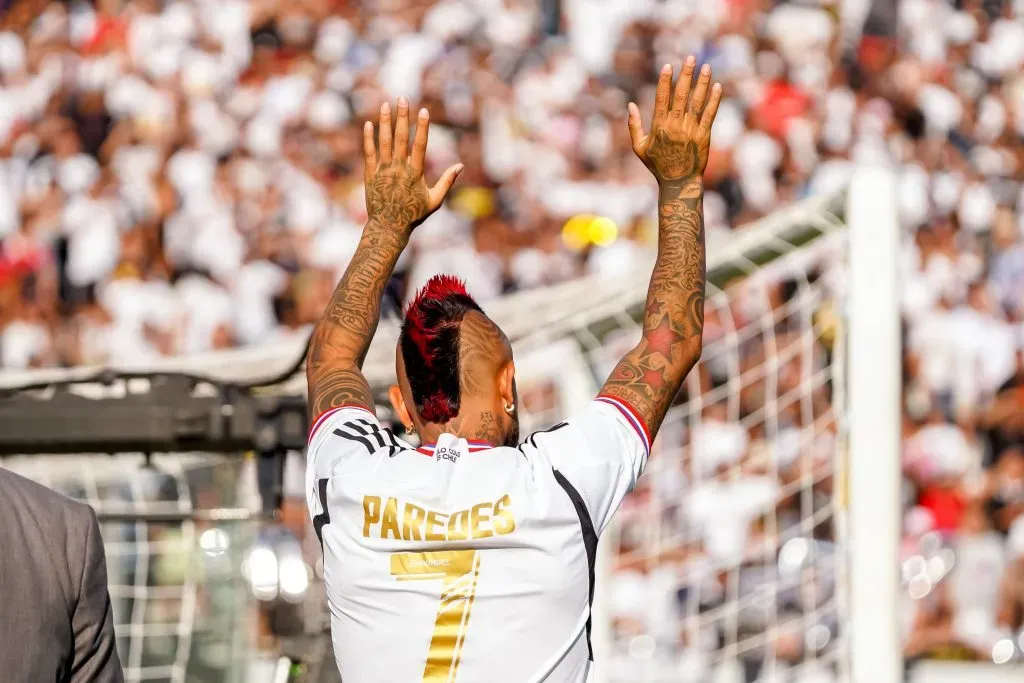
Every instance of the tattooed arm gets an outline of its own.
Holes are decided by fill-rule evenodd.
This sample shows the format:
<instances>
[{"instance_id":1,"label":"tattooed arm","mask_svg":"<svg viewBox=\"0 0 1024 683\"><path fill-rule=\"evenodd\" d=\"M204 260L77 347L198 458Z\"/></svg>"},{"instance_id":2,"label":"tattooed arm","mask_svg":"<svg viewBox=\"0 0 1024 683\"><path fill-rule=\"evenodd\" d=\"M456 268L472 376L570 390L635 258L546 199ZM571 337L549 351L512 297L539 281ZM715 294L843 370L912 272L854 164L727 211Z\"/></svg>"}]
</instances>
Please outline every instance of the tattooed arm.
<instances>
[{"instance_id":1,"label":"tattooed arm","mask_svg":"<svg viewBox=\"0 0 1024 683\"><path fill-rule=\"evenodd\" d=\"M633 407L646 422L653 439L684 379L700 357L704 316L705 262L703 210L703 174L709 155L711 130L721 97L721 85L710 86L710 68L705 64L691 95L690 88L696 61L690 56L684 65L671 102L672 68L666 64L658 80L654 114L650 134L644 135L637 106L629 105L629 128L634 150L657 179L659 187L659 230L658 253L649 287L640 343L621 360L605 383L601 393L619 398Z\"/></svg>"},{"instance_id":2,"label":"tattooed arm","mask_svg":"<svg viewBox=\"0 0 1024 683\"><path fill-rule=\"evenodd\" d=\"M364 124L365 185L368 220L355 253L314 331L307 361L307 374L310 414L312 420L333 407L355 404L374 412L374 401L361 367L379 320L383 291L414 228L440 206L462 168L461 163L448 168L433 188L427 185L423 172L429 125L427 109L420 109L411 155L407 152L409 141L409 104L402 97L398 102L393 145L389 104L385 103L380 109L379 144L375 144L373 123Z\"/></svg>"}]
</instances>

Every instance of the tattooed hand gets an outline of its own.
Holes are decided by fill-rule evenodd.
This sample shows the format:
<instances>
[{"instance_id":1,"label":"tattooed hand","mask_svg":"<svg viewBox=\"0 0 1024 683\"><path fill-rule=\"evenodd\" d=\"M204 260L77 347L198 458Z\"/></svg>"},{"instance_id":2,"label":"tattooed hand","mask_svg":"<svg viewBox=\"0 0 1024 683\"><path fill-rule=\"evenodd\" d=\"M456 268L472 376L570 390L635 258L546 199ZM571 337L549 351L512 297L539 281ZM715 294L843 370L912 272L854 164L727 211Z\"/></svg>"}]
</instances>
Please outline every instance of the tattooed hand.
<instances>
[{"instance_id":1,"label":"tattooed hand","mask_svg":"<svg viewBox=\"0 0 1024 683\"><path fill-rule=\"evenodd\" d=\"M684 64L673 96L671 95L673 70L670 65L663 66L657 85L654 112L650 133L644 133L638 108L630 102L628 123L633 149L637 155L652 172L663 190L669 185L679 189L689 181L701 179L708 161L712 125L721 100L722 86L717 83L709 89L711 74L709 65L703 65L694 92L689 93L695 66L695 58L689 57Z\"/></svg>"},{"instance_id":2,"label":"tattooed hand","mask_svg":"<svg viewBox=\"0 0 1024 683\"><path fill-rule=\"evenodd\" d=\"M378 132L380 140L375 145L373 124L367 120L363 129L364 144L366 203L369 223L382 227L410 231L440 207L445 197L463 168L461 163L447 169L432 188L427 185L424 175L424 165L429 129L429 113L425 108L420 109L411 154L408 150L409 140L409 104L405 98L399 98L397 105L397 118L392 141L391 114L390 104L384 103L380 108Z\"/></svg>"}]
</instances>

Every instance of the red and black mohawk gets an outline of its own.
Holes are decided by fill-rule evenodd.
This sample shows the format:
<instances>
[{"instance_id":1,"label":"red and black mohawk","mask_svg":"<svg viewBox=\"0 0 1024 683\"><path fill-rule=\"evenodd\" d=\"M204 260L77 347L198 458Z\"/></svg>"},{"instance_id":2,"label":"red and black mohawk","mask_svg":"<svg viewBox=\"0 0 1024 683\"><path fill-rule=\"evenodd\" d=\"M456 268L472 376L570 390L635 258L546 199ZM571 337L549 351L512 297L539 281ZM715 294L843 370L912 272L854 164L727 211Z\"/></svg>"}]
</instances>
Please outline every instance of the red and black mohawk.
<instances>
[{"instance_id":1,"label":"red and black mohawk","mask_svg":"<svg viewBox=\"0 0 1024 683\"><path fill-rule=\"evenodd\" d=\"M468 293L462 281L451 275L436 275L420 290L406 310L400 337L400 346L411 391L418 413L424 421L440 424L446 423L458 415L460 406L459 361L459 342L461 322L469 310L483 311Z\"/></svg>"}]
</instances>

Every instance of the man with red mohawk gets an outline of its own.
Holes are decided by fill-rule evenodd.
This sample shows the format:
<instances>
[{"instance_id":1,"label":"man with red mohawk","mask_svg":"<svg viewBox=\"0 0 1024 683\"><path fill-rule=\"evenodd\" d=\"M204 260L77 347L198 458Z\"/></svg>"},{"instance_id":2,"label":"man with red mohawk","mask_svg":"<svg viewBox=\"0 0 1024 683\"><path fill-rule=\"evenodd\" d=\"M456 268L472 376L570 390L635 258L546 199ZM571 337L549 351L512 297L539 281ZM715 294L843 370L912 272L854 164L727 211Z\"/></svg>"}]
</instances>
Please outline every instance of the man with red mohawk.
<instances>
[{"instance_id":1,"label":"man with red mohawk","mask_svg":"<svg viewBox=\"0 0 1024 683\"><path fill-rule=\"evenodd\" d=\"M322 547L335 653L345 683L465 682L587 682L594 676L590 629L597 538L644 468L651 442L684 378L699 358L703 325L705 258L702 207L704 173L721 92L705 64L691 93L696 59L689 57L672 92L673 69L666 64L659 77L650 132L644 132L636 104L629 104L628 124L634 150L659 183L659 244L639 344L620 361L597 398L570 419L519 443L515 369L510 342L454 277L436 276L418 293L406 312L397 352L397 383L389 393L396 415L424 445L414 449L377 422L373 397L360 368L379 320L382 293L413 230L440 206L463 166L451 166L431 188L423 176L429 121L427 110L420 110L410 152L409 103L400 98L393 132L389 104L381 106L376 144L372 122L364 126L368 220L358 248L314 334L307 364L310 409L314 418L308 446L307 499Z\"/></svg>"}]
</instances>

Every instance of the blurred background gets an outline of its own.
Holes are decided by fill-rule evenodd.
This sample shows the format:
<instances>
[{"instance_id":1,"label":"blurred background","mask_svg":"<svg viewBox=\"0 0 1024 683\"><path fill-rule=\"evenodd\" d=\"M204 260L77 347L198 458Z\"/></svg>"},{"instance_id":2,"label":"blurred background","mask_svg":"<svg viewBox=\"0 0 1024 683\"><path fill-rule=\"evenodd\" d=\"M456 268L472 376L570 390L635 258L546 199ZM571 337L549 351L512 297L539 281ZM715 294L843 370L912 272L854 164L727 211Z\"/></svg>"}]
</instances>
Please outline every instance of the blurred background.
<instances>
[{"instance_id":1,"label":"blurred background","mask_svg":"<svg viewBox=\"0 0 1024 683\"><path fill-rule=\"evenodd\" d=\"M61 382L78 368L244 368L245 378L260 378L298 354L356 246L365 216L359 129L383 101L402 95L431 110L430 175L459 159L467 166L446 206L417 230L387 290L384 316L392 321L415 288L436 272L457 272L482 304L526 337L573 338L580 345L529 351L523 401L535 427L564 416L636 333L635 301L601 296L648 274L656 242L656 185L630 150L625 103L636 100L648 121L658 67L696 54L725 86L706 177L705 216L713 271L704 356L666 427L644 485L623 505L605 584L609 681L835 681L844 676L841 473L844 281L842 198L857 163L885 160L896 170L902 332L902 614L908 675L922 681L1011 680L1024 656L1024 6L1022 0L160 0L2 0L0 27L0 377L8 388L38 376ZM0 462L97 506L103 518L122 660L130 680L211 681L331 680L334 671L318 584L320 552L303 507L302 450L234 446L178 455L44 456L45 448ZM834 224L817 251L788 240L766 264L721 255L744 234L757 244L778 242L777 225ZM393 350L380 350L374 389L386 387ZM566 322L597 298L611 307L582 321ZM983 673L928 662L987 662ZM579 383L565 369L566 358L580 361Z\"/></svg>"}]
</instances>

